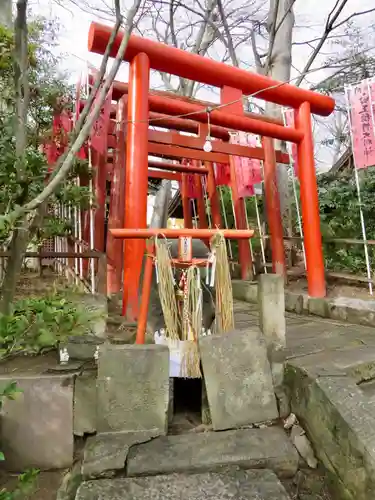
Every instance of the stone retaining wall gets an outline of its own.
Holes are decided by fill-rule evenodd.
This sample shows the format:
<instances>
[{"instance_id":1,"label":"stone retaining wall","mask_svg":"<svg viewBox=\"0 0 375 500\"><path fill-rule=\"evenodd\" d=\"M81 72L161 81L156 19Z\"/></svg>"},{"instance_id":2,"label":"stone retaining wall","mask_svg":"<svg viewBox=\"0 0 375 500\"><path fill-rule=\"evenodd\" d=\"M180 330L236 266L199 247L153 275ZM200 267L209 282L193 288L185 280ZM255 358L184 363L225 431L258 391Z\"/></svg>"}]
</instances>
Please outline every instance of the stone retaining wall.
<instances>
[{"instance_id":1,"label":"stone retaining wall","mask_svg":"<svg viewBox=\"0 0 375 500\"><path fill-rule=\"evenodd\" d=\"M333 298L314 298L302 293L292 292L285 289L285 311L292 312L298 314L308 314L330 319L368 326L375 326L375 300L364 300L360 299L343 297ZM258 299L258 286L257 282L253 282L240 280L232 280L233 292L234 299L250 302L257 303Z\"/></svg>"}]
</instances>

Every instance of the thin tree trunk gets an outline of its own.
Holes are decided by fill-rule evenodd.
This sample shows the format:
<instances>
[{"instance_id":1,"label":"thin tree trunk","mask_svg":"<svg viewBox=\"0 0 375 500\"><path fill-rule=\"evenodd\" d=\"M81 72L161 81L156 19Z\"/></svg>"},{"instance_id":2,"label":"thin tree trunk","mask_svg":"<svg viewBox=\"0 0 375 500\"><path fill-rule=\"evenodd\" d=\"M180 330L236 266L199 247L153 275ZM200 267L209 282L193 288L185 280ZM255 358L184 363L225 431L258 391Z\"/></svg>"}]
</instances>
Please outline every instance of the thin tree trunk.
<instances>
[{"instance_id":1,"label":"thin tree trunk","mask_svg":"<svg viewBox=\"0 0 375 500\"><path fill-rule=\"evenodd\" d=\"M286 82L290 80L292 59L292 37L294 25L294 19L293 8L294 0L270 0L270 5L268 21L268 29L270 36L270 48L266 65L268 75L273 79ZM281 212L285 223L289 220L288 214L290 205L289 201L288 174L285 165L278 165L277 172L279 193L280 197ZM266 102L266 109L267 114L282 119L280 106ZM286 146L280 141L275 139L275 148L280 149Z\"/></svg>"},{"instance_id":2,"label":"thin tree trunk","mask_svg":"<svg viewBox=\"0 0 375 500\"><path fill-rule=\"evenodd\" d=\"M17 14L15 22L15 31L14 76L16 95L16 128L15 132L16 148L16 162L17 180L23 188L22 198L27 198L28 184L25 175L25 157L27 141L27 113L29 102L28 65L28 41L27 18L27 0L17 0ZM4 314L9 314L14 297L19 276L21 271L23 259L29 239L29 229L30 217L25 214L18 223L18 227L13 232L11 239L10 248L11 256L8 258L6 270L2 287L2 298L0 306L0 312Z\"/></svg>"}]
</instances>

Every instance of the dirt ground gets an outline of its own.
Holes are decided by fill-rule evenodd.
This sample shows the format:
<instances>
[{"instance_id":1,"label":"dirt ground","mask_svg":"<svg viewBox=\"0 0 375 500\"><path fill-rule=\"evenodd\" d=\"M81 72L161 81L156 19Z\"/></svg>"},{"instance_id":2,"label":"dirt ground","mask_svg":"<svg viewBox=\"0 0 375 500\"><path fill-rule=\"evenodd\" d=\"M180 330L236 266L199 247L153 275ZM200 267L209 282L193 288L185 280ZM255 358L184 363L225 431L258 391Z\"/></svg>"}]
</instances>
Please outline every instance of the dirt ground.
<instances>
[{"instance_id":1,"label":"dirt ground","mask_svg":"<svg viewBox=\"0 0 375 500\"><path fill-rule=\"evenodd\" d=\"M19 500L56 500L56 494L66 471L54 471L52 472L43 472L38 475L35 487L31 493ZM5 488L11 491L17 484L17 476L2 472L0 475L0 489Z\"/></svg>"}]
</instances>

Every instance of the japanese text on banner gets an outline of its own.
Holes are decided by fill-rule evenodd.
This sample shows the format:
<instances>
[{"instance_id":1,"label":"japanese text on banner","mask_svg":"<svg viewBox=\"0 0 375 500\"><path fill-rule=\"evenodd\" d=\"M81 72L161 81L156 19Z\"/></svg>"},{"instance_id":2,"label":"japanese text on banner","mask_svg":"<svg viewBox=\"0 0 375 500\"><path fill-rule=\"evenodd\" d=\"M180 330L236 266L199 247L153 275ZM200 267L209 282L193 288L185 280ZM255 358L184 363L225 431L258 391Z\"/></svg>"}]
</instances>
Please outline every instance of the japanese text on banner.
<instances>
[{"instance_id":1,"label":"japanese text on banner","mask_svg":"<svg viewBox=\"0 0 375 500\"><path fill-rule=\"evenodd\" d=\"M346 90L349 104L350 121L352 136L353 153L356 167L358 169L366 168L375 165L375 138L374 123L372 114L370 94L370 87L367 80L353 87ZM372 94L374 94L374 90L371 88Z\"/></svg>"}]
</instances>

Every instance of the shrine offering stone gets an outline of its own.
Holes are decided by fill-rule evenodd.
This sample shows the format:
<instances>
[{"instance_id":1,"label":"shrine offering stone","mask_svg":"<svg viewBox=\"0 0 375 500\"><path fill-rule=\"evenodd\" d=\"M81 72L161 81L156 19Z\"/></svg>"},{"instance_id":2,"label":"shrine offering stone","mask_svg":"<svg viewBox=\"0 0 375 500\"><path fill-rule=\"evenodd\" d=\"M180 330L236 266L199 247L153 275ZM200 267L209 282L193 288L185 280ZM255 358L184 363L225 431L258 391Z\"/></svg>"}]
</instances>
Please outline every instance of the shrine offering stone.
<instances>
[{"instance_id":1,"label":"shrine offering stone","mask_svg":"<svg viewBox=\"0 0 375 500\"><path fill-rule=\"evenodd\" d=\"M97 431L102 432L159 430L161 434L166 434L168 423L169 389L169 351L167 346L153 344L137 345L114 345L108 344L100 350L98 362L98 372L97 387L98 391L97 420Z\"/></svg>"},{"instance_id":2,"label":"shrine offering stone","mask_svg":"<svg viewBox=\"0 0 375 500\"><path fill-rule=\"evenodd\" d=\"M268 360L266 344L259 329L249 328L241 330L237 330L221 335L202 337L199 342L200 353L212 423L214 430L223 430L271 420L278 418L278 413L272 381L271 367Z\"/></svg>"}]
</instances>

